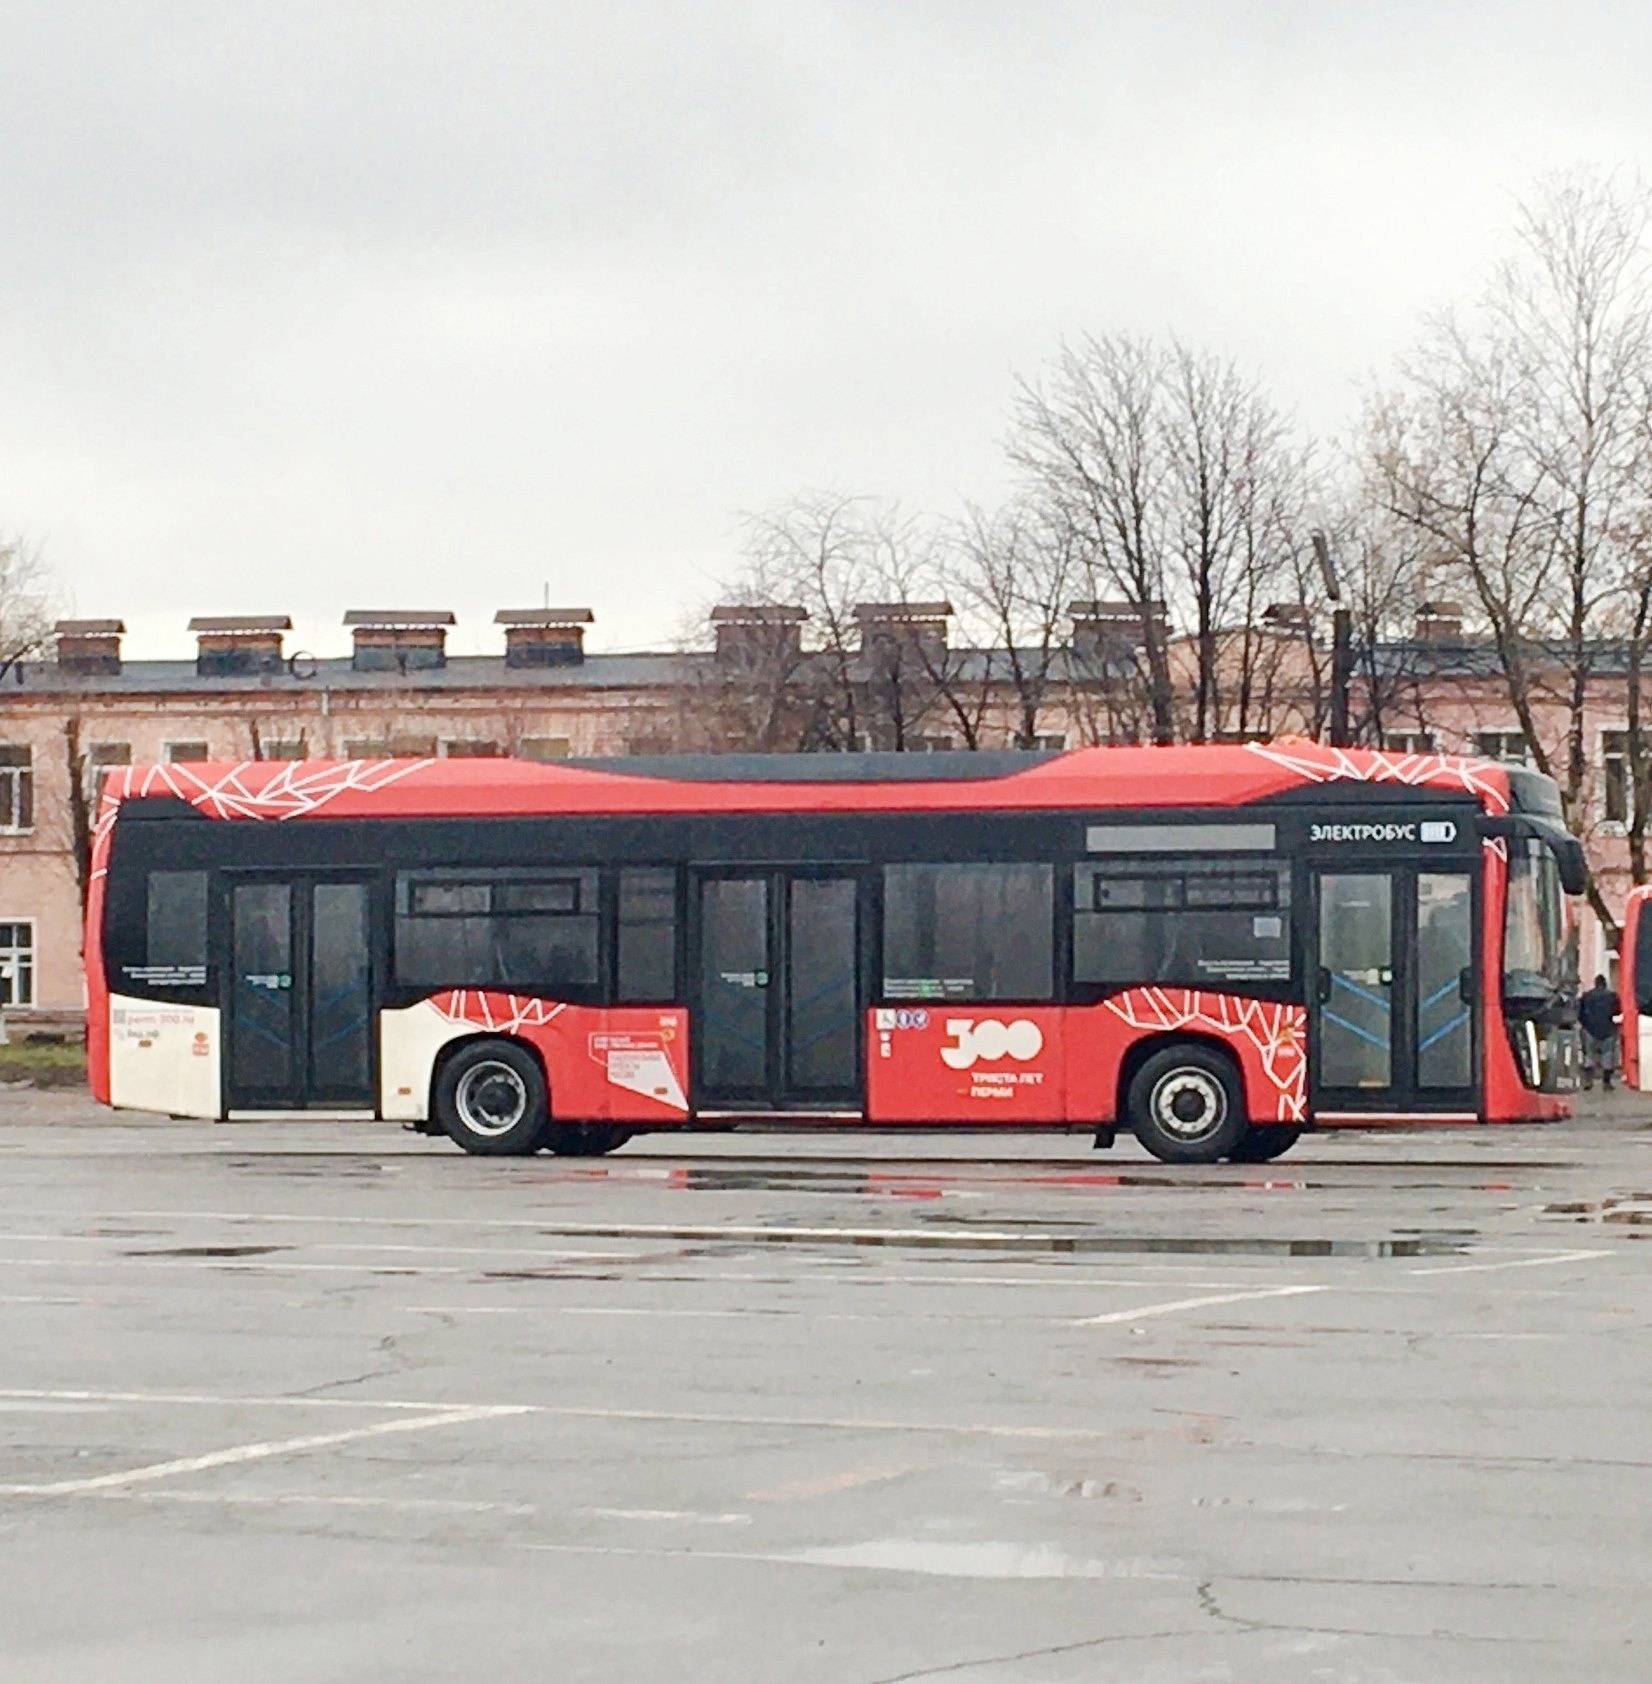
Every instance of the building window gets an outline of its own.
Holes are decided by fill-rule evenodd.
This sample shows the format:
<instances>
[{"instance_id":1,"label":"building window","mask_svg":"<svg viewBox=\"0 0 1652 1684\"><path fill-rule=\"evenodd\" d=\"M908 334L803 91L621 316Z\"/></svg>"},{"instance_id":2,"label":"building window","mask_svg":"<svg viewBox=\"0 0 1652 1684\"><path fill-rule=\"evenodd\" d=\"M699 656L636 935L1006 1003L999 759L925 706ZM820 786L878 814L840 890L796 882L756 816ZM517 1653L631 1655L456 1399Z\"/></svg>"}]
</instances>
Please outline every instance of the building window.
<instances>
[{"instance_id":1,"label":"building window","mask_svg":"<svg viewBox=\"0 0 1652 1684\"><path fill-rule=\"evenodd\" d=\"M598 982L599 893L596 869L568 868L543 872L471 870L402 873L396 883L395 972L400 986L417 988L510 987L534 991L592 987Z\"/></svg>"},{"instance_id":2,"label":"building window","mask_svg":"<svg viewBox=\"0 0 1652 1684\"><path fill-rule=\"evenodd\" d=\"M33 829L33 799L32 750L26 745L0 745L0 831L14 833Z\"/></svg>"},{"instance_id":3,"label":"building window","mask_svg":"<svg viewBox=\"0 0 1652 1684\"><path fill-rule=\"evenodd\" d=\"M888 998L952 1000L1046 1000L1053 995L1053 867L1043 864L979 864L957 865L903 865L884 868L884 993Z\"/></svg>"},{"instance_id":4,"label":"building window","mask_svg":"<svg viewBox=\"0 0 1652 1684\"><path fill-rule=\"evenodd\" d=\"M210 759L209 744L204 741L175 741L164 744L164 757L167 762L201 762Z\"/></svg>"},{"instance_id":5,"label":"building window","mask_svg":"<svg viewBox=\"0 0 1652 1684\"><path fill-rule=\"evenodd\" d=\"M519 758L536 761L547 761L568 759L571 752L571 741L568 737L541 736L521 738L517 743L515 752Z\"/></svg>"},{"instance_id":6,"label":"building window","mask_svg":"<svg viewBox=\"0 0 1652 1684\"><path fill-rule=\"evenodd\" d=\"M1634 809L1633 780L1628 751L1628 732L1624 730L1606 730L1601 733L1603 809L1603 818L1610 823L1627 825L1632 822Z\"/></svg>"},{"instance_id":7,"label":"building window","mask_svg":"<svg viewBox=\"0 0 1652 1684\"><path fill-rule=\"evenodd\" d=\"M343 745L346 759L367 760L405 758L417 759L435 758L437 745L434 737L396 735L388 737L347 739Z\"/></svg>"},{"instance_id":8,"label":"building window","mask_svg":"<svg viewBox=\"0 0 1652 1684\"><path fill-rule=\"evenodd\" d=\"M454 739L442 741L441 754L448 758L496 758L502 756L503 750L497 742L478 739Z\"/></svg>"},{"instance_id":9,"label":"building window","mask_svg":"<svg viewBox=\"0 0 1652 1684\"><path fill-rule=\"evenodd\" d=\"M936 753L953 751L955 745L954 738L947 734L919 735L909 740L908 752Z\"/></svg>"},{"instance_id":10,"label":"building window","mask_svg":"<svg viewBox=\"0 0 1652 1684\"><path fill-rule=\"evenodd\" d=\"M83 758L83 787L87 799L94 802L100 798L105 777L110 771L130 767L132 759L131 744L122 742L95 742L90 745Z\"/></svg>"},{"instance_id":11,"label":"building window","mask_svg":"<svg viewBox=\"0 0 1652 1684\"><path fill-rule=\"evenodd\" d=\"M1473 739L1475 753L1482 758L1514 764L1525 765L1529 763L1529 750L1524 733L1519 728L1474 732Z\"/></svg>"},{"instance_id":12,"label":"building window","mask_svg":"<svg viewBox=\"0 0 1652 1684\"><path fill-rule=\"evenodd\" d=\"M296 739L268 739L259 744L259 757L264 760L277 761L300 761L307 758L307 750L305 740L301 737Z\"/></svg>"},{"instance_id":13,"label":"building window","mask_svg":"<svg viewBox=\"0 0 1652 1684\"><path fill-rule=\"evenodd\" d=\"M642 734L626 739L626 753L635 756L660 756L670 754L672 745L669 737L659 734Z\"/></svg>"},{"instance_id":14,"label":"building window","mask_svg":"<svg viewBox=\"0 0 1652 1684\"><path fill-rule=\"evenodd\" d=\"M1036 750L1044 752L1064 752L1067 746L1067 738L1065 733L1046 733L1035 736L1033 746Z\"/></svg>"},{"instance_id":15,"label":"building window","mask_svg":"<svg viewBox=\"0 0 1652 1684\"><path fill-rule=\"evenodd\" d=\"M1382 740L1384 749L1391 752L1413 754L1431 754L1436 752L1436 740L1433 731L1423 729L1385 732ZM1492 754L1491 758L1503 758Z\"/></svg>"},{"instance_id":16,"label":"building window","mask_svg":"<svg viewBox=\"0 0 1652 1684\"><path fill-rule=\"evenodd\" d=\"M0 921L0 1006L27 1007L34 1004L34 926L31 920Z\"/></svg>"},{"instance_id":17,"label":"building window","mask_svg":"<svg viewBox=\"0 0 1652 1684\"><path fill-rule=\"evenodd\" d=\"M1192 862L1122 860L1074 867L1073 975L1081 983L1182 983L1285 981L1290 977L1289 874L1286 868L1264 860Z\"/></svg>"}]
</instances>

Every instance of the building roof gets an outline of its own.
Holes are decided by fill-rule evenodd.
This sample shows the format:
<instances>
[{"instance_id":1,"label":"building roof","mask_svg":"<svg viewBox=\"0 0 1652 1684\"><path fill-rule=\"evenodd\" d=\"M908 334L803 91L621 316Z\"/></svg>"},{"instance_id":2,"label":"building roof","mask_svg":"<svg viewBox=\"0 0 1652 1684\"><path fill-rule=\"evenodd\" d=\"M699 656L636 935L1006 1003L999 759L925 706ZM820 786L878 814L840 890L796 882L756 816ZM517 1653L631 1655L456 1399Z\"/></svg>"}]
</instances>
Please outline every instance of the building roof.
<instances>
[{"instance_id":1,"label":"building roof","mask_svg":"<svg viewBox=\"0 0 1652 1684\"><path fill-rule=\"evenodd\" d=\"M494 624L510 628L556 628L594 623L594 615L589 608L546 608L532 609L501 609L495 615Z\"/></svg>"},{"instance_id":2,"label":"building roof","mask_svg":"<svg viewBox=\"0 0 1652 1684\"><path fill-rule=\"evenodd\" d=\"M194 617L189 620L187 630L198 634L273 633L291 631L293 622L288 615L208 615Z\"/></svg>"},{"instance_id":3,"label":"building roof","mask_svg":"<svg viewBox=\"0 0 1652 1684\"><path fill-rule=\"evenodd\" d=\"M358 629L423 629L456 625L456 616L449 610L347 610L342 622L346 627Z\"/></svg>"},{"instance_id":4,"label":"building roof","mask_svg":"<svg viewBox=\"0 0 1652 1684\"><path fill-rule=\"evenodd\" d=\"M60 619L53 626L54 634L60 637L117 636L125 634L126 628L121 619Z\"/></svg>"}]
</instances>

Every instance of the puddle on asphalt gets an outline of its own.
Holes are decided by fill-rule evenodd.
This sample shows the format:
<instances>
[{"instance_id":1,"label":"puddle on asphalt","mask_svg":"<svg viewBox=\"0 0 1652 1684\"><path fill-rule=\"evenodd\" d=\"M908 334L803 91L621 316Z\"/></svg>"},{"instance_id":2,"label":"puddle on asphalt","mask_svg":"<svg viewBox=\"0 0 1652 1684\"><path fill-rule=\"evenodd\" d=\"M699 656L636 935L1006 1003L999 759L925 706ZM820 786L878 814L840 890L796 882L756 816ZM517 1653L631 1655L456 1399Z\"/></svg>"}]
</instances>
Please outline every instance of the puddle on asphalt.
<instances>
[{"instance_id":1,"label":"puddle on asphalt","mask_svg":"<svg viewBox=\"0 0 1652 1684\"><path fill-rule=\"evenodd\" d=\"M291 1250L290 1246L272 1245L241 1245L237 1246L192 1246L130 1250L123 1254L129 1257L228 1258L258 1257Z\"/></svg>"},{"instance_id":2,"label":"puddle on asphalt","mask_svg":"<svg viewBox=\"0 0 1652 1684\"><path fill-rule=\"evenodd\" d=\"M1616 1224L1630 1226L1652 1226L1652 1192L1624 1192L1605 1196L1596 1200L1576 1200L1554 1201L1544 1205L1539 1213L1544 1217L1562 1219L1581 1224Z\"/></svg>"},{"instance_id":3,"label":"puddle on asphalt","mask_svg":"<svg viewBox=\"0 0 1652 1684\"><path fill-rule=\"evenodd\" d=\"M1000 1542L944 1543L913 1539L891 1539L789 1552L786 1559L800 1563L972 1579L1168 1579L1178 1577L1178 1563L1138 1558L1102 1559L1072 1556L1049 1546L1030 1546Z\"/></svg>"}]
</instances>

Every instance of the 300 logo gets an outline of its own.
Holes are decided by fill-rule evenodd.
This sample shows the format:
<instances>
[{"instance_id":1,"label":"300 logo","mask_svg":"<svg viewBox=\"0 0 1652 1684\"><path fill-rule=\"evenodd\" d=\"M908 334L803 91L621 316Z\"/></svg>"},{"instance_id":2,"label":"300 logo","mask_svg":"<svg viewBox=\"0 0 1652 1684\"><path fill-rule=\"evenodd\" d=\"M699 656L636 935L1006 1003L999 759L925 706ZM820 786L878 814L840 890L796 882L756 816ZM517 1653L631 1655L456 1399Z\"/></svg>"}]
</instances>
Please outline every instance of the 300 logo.
<instances>
[{"instance_id":1,"label":"300 logo","mask_svg":"<svg viewBox=\"0 0 1652 1684\"><path fill-rule=\"evenodd\" d=\"M994 1061L1010 1058L1024 1062L1035 1058L1043 1048L1043 1035L1037 1024L1030 1020L1022 1019L1008 1023L995 1019L949 1019L946 1024L947 1033L955 1039L940 1049L942 1060L952 1069L967 1070L979 1060Z\"/></svg>"}]
</instances>

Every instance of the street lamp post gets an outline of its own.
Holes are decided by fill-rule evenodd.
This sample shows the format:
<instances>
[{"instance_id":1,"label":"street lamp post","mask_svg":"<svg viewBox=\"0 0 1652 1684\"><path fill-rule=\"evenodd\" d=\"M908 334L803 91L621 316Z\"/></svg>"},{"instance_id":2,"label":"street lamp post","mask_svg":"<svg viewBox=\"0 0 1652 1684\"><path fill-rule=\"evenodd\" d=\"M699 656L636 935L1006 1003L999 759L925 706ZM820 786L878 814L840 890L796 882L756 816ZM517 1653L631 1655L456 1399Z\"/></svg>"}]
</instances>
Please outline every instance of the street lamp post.
<instances>
[{"instance_id":1,"label":"street lamp post","mask_svg":"<svg viewBox=\"0 0 1652 1684\"><path fill-rule=\"evenodd\" d=\"M1328 599L1333 604L1331 686L1329 736L1331 747L1345 748L1350 745L1350 692L1352 676L1352 611L1342 604L1339 580L1325 533L1316 531L1311 535L1314 553L1322 574Z\"/></svg>"}]
</instances>

